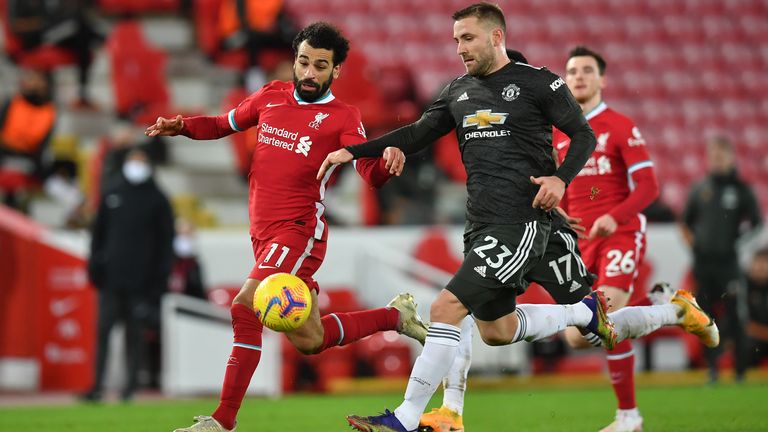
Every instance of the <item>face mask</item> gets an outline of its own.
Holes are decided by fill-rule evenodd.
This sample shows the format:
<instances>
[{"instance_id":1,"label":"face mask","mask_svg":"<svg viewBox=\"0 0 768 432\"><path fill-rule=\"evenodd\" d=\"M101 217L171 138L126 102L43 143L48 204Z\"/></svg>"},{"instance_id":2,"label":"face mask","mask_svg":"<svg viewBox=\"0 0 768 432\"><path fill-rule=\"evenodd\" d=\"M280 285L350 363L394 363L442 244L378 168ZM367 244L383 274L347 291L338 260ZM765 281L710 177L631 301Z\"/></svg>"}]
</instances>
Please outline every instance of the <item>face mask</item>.
<instances>
[{"instance_id":1,"label":"face mask","mask_svg":"<svg viewBox=\"0 0 768 432\"><path fill-rule=\"evenodd\" d=\"M147 163L136 160L129 160L124 163L122 171L128 182L135 185L143 183L149 179L151 175L151 168Z\"/></svg>"},{"instance_id":2,"label":"face mask","mask_svg":"<svg viewBox=\"0 0 768 432\"><path fill-rule=\"evenodd\" d=\"M175 254L179 257L185 258L194 256L196 251L196 246L193 238L189 236L183 235L177 235L174 239L173 246Z\"/></svg>"},{"instance_id":3,"label":"face mask","mask_svg":"<svg viewBox=\"0 0 768 432\"><path fill-rule=\"evenodd\" d=\"M25 91L27 92L22 92L22 96L25 100L31 104L36 106L40 106L44 105L49 102L49 98L36 92Z\"/></svg>"}]
</instances>

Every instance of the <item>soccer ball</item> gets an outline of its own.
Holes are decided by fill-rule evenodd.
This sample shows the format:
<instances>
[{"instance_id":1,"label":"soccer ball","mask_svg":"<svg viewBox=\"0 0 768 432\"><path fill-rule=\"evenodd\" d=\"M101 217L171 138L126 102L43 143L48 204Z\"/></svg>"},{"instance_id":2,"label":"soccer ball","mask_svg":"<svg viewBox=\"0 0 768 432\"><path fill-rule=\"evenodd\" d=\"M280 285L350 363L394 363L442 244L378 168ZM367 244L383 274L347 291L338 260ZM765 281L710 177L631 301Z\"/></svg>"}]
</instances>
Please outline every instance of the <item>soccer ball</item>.
<instances>
[{"instance_id":1,"label":"soccer ball","mask_svg":"<svg viewBox=\"0 0 768 432\"><path fill-rule=\"evenodd\" d=\"M276 273L265 278L257 287L254 298L254 309L257 317L266 327L279 332L285 332L295 330L305 323L309 316L312 306L312 296L310 290L304 281L294 275L286 273Z\"/></svg>"}]
</instances>

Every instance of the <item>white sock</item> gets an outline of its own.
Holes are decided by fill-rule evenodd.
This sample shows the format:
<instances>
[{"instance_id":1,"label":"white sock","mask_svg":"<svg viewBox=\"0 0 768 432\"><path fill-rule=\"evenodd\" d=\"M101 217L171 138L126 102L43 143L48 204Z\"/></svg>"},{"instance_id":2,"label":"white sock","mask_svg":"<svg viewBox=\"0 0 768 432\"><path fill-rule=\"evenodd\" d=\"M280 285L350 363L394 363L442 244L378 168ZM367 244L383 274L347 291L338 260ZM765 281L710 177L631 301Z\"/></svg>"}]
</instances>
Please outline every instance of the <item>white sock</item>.
<instances>
[{"instance_id":1,"label":"white sock","mask_svg":"<svg viewBox=\"0 0 768 432\"><path fill-rule=\"evenodd\" d=\"M673 304L663 304L665 305L643 306L625 307L609 314L609 318L613 321L618 338L617 342L630 338L633 339L641 337L651 333L661 327L664 326L677 324L679 319L677 315L679 307Z\"/></svg>"},{"instance_id":2,"label":"white sock","mask_svg":"<svg viewBox=\"0 0 768 432\"><path fill-rule=\"evenodd\" d=\"M519 320L519 325L512 343L517 342L522 340L533 341L545 338L553 335L565 329L567 326L574 325L583 327L587 325L592 318L592 312L587 306L582 303L578 303L571 305L554 305L522 304L517 306L517 312Z\"/></svg>"},{"instance_id":3,"label":"white sock","mask_svg":"<svg viewBox=\"0 0 768 432\"><path fill-rule=\"evenodd\" d=\"M587 305L582 302L578 302L570 305L563 305L566 311L567 326L574 326L582 328L586 327L591 321L593 317L593 312Z\"/></svg>"},{"instance_id":4,"label":"white sock","mask_svg":"<svg viewBox=\"0 0 768 432\"><path fill-rule=\"evenodd\" d=\"M456 356L448 374L443 380L444 393L443 402L443 406L463 416L464 397L466 390L468 373L470 368L472 355L472 330L474 326L474 321L471 316L467 316L461 323L461 339Z\"/></svg>"},{"instance_id":5,"label":"white sock","mask_svg":"<svg viewBox=\"0 0 768 432\"><path fill-rule=\"evenodd\" d=\"M423 350L414 365L408 383L403 403L395 411L395 415L402 424L406 430L414 430L418 427L420 418L437 387L450 370L457 352L461 334L461 329L452 325L434 322L430 325Z\"/></svg>"}]
</instances>

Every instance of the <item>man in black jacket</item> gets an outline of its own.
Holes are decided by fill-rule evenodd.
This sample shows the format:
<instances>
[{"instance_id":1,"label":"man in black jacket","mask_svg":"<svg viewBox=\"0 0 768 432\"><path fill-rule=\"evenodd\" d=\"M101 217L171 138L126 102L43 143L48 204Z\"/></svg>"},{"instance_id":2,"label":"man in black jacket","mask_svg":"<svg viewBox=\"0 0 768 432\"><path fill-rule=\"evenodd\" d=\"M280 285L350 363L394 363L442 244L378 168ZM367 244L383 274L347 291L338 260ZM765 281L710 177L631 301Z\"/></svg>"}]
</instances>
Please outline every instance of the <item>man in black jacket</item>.
<instances>
[{"instance_id":1,"label":"man in black jacket","mask_svg":"<svg viewBox=\"0 0 768 432\"><path fill-rule=\"evenodd\" d=\"M698 288L697 298L702 309L717 320L724 338L733 339L736 375L737 380L743 379L747 364L744 328L747 319L746 290L741 269L738 263L737 245L744 235L761 225L762 218L759 206L752 190L737 174L733 146L728 139L719 137L710 141L707 148L710 171L707 176L691 188L684 212L682 228L684 238L693 251L693 275ZM710 381L715 382L718 378L717 360L719 349L707 349L707 359L710 370Z\"/></svg>"},{"instance_id":2,"label":"man in black jacket","mask_svg":"<svg viewBox=\"0 0 768 432\"><path fill-rule=\"evenodd\" d=\"M118 321L124 322L126 330L127 381L121 395L124 400L130 400L138 386L137 377L141 363L143 350L143 329L157 320L160 298L167 288L173 253L172 247L174 234L173 216L169 201L153 180L151 165L145 152L140 149L132 149L121 167L125 182L105 193L101 200L93 227L91 253L88 265L89 275L93 284L99 292L98 344L93 388L83 398L87 400L99 400L102 396L106 358L111 328Z\"/></svg>"}]
</instances>

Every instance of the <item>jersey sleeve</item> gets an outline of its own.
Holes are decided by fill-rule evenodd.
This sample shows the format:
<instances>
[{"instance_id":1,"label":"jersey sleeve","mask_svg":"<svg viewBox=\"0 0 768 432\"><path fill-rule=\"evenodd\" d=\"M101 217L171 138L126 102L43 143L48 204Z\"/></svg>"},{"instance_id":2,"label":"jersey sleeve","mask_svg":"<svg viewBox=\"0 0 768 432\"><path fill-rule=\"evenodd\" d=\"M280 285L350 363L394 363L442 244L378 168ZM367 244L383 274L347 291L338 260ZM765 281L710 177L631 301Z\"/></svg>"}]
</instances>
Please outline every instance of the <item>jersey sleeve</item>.
<instances>
[{"instance_id":1,"label":"jersey sleeve","mask_svg":"<svg viewBox=\"0 0 768 432\"><path fill-rule=\"evenodd\" d=\"M619 137L619 151L627 169L627 174L631 192L624 201L609 212L619 224L625 223L636 214L641 212L659 196L659 187L652 160L648 154L645 142L638 128L629 121L625 132Z\"/></svg>"},{"instance_id":2,"label":"jersey sleeve","mask_svg":"<svg viewBox=\"0 0 768 432\"><path fill-rule=\"evenodd\" d=\"M451 89L453 82L451 82L443 89L438 97L426 110L423 114L421 121L433 129L442 136L449 132L456 127L454 118L450 111Z\"/></svg>"},{"instance_id":3,"label":"jersey sleeve","mask_svg":"<svg viewBox=\"0 0 768 432\"><path fill-rule=\"evenodd\" d=\"M348 147L347 149L355 158L379 156L386 147L396 147L400 149L406 154L412 154L422 150L447 133L455 127L455 123L449 109L449 95L451 85L448 85L442 92L439 98L434 102L430 106L417 121L388 133L374 140Z\"/></svg>"},{"instance_id":4,"label":"jersey sleeve","mask_svg":"<svg viewBox=\"0 0 768 432\"><path fill-rule=\"evenodd\" d=\"M554 175L562 179L567 186L581 170L596 147L596 140L593 132L583 114L581 109L562 78L543 69L543 74L540 78L541 82L537 86L539 106L546 119L555 127L564 133L571 139L571 143L562 163L558 168Z\"/></svg>"},{"instance_id":5,"label":"jersey sleeve","mask_svg":"<svg viewBox=\"0 0 768 432\"><path fill-rule=\"evenodd\" d=\"M258 124L260 100L264 92L271 87L267 85L241 102L238 106L226 113L218 116L199 116L183 118L184 125L180 134L195 139L203 140L216 139L224 137L234 133L244 131Z\"/></svg>"},{"instance_id":6,"label":"jersey sleeve","mask_svg":"<svg viewBox=\"0 0 768 432\"><path fill-rule=\"evenodd\" d=\"M567 130L577 128L582 125L587 123L580 106L573 96L562 78L550 72L545 70L540 83L537 87L540 108L545 116L551 123L551 124L564 133L568 134Z\"/></svg>"},{"instance_id":7,"label":"jersey sleeve","mask_svg":"<svg viewBox=\"0 0 768 432\"><path fill-rule=\"evenodd\" d=\"M364 157L353 161L355 169L362 178L370 185L377 188L382 186L392 175L385 167L385 160L381 157ZM366 133L361 118L359 110L353 107L349 116L341 133L340 140L341 146L345 147L362 143L366 141Z\"/></svg>"}]
</instances>

